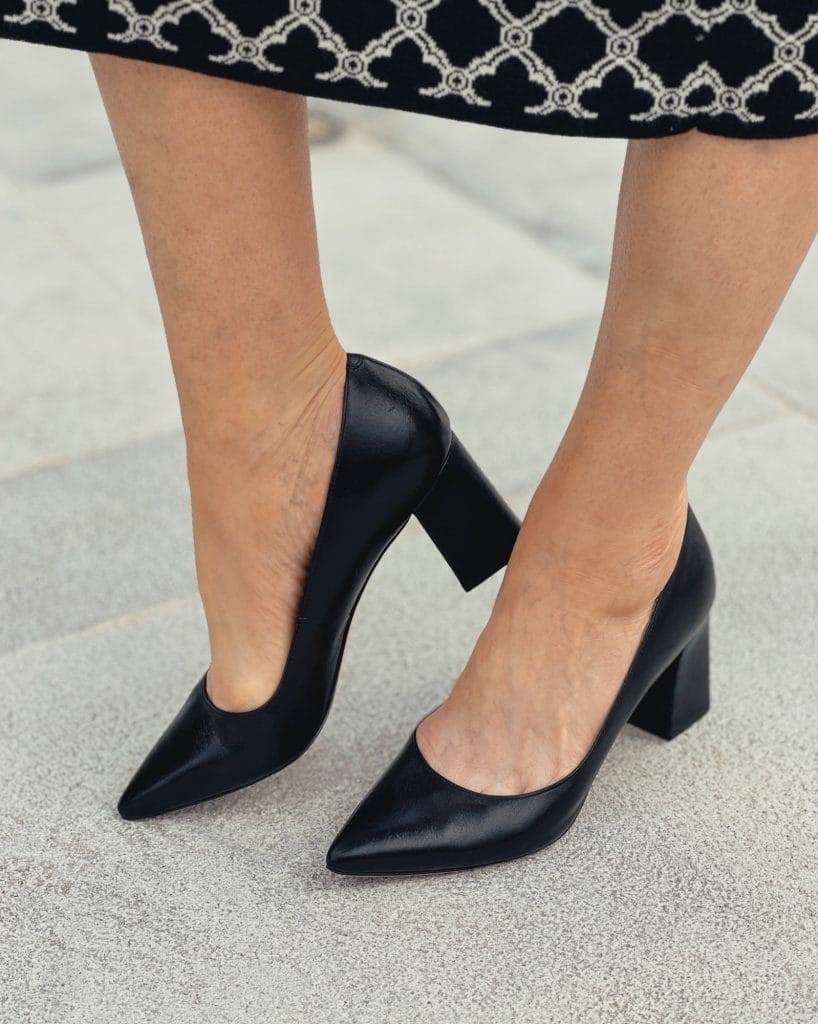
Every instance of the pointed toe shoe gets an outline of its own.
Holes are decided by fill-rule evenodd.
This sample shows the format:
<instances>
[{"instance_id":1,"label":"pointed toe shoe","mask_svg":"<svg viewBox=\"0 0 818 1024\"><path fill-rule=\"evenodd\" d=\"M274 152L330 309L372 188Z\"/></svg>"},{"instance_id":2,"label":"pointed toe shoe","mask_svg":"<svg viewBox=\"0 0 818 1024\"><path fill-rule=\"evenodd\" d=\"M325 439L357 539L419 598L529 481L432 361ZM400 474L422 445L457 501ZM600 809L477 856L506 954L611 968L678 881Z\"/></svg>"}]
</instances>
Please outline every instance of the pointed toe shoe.
<instances>
[{"instance_id":1,"label":"pointed toe shoe","mask_svg":"<svg viewBox=\"0 0 818 1024\"><path fill-rule=\"evenodd\" d=\"M477 585L507 564L520 525L516 517L453 434L444 410L421 384L404 373L368 357L350 355L348 359L341 429L326 502L298 613L297 624L279 686L269 701L254 711L237 713L220 710L208 699L206 677L201 680L137 772L119 802L120 813L127 819L144 818L205 801L251 784L278 771L299 757L315 739L329 711L352 614L376 563L414 513L466 591Z\"/></svg>"},{"instance_id":2,"label":"pointed toe shoe","mask_svg":"<svg viewBox=\"0 0 818 1024\"><path fill-rule=\"evenodd\" d=\"M402 874L465 869L513 860L548 847L566 833L579 814L595 778L615 740L628 721L663 739L673 739L704 715L709 707L708 620L715 593L715 577L708 544L690 509L680 554L670 579L658 597L626 677L595 740L583 761L566 777L538 791L510 797L476 793L448 781L427 764L413 734L399 756L353 814L327 853L327 867L340 874Z\"/></svg>"}]
</instances>

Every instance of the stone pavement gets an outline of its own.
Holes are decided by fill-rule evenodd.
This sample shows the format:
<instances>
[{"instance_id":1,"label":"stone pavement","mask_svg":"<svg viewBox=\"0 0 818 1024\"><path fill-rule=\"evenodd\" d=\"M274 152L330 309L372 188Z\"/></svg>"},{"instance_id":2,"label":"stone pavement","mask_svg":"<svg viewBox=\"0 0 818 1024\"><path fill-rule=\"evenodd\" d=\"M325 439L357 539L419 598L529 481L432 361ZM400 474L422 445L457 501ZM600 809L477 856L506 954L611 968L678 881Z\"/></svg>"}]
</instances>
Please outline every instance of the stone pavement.
<instances>
[{"instance_id":1,"label":"stone pavement","mask_svg":"<svg viewBox=\"0 0 818 1024\"><path fill-rule=\"evenodd\" d=\"M178 414L156 306L127 191L84 57L0 42L0 720L0 1024L242 1024L371 1022L805 1024L816 1015L815 678L818 636L818 250L808 260L765 347L713 432L692 475L692 500L711 538L721 585L712 628L714 712L671 745L629 728L617 744L574 830L549 852L521 862L468 874L392 881L340 879L324 871L323 854L335 832L424 711L441 699L485 617L497 580L465 598L419 528L409 527L372 580L354 623L335 710L315 747L290 770L249 790L151 823L124 823L114 813L119 792L206 662L205 636L194 585ZM343 130L315 150L315 187L327 285L340 334L351 348L384 357L419 373L446 405L461 436L521 511L569 417L589 355L603 294L622 144L526 136L384 112L319 105Z\"/></svg>"}]
</instances>

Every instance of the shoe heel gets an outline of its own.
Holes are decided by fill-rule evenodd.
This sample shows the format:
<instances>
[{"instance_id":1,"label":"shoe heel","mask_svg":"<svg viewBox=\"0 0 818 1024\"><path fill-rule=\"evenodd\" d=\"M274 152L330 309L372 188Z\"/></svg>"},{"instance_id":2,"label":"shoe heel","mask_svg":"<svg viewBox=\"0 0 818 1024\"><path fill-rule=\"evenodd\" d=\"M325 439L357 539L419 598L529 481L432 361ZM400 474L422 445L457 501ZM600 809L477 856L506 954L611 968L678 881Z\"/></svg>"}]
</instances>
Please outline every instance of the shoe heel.
<instances>
[{"instance_id":1,"label":"shoe heel","mask_svg":"<svg viewBox=\"0 0 818 1024\"><path fill-rule=\"evenodd\" d=\"M709 627L707 622L651 687L629 719L631 723L652 734L667 740L675 738L706 714L710 705L709 682Z\"/></svg>"},{"instance_id":2,"label":"shoe heel","mask_svg":"<svg viewBox=\"0 0 818 1024\"><path fill-rule=\"evenodd\" d=\"M443 467L433 487L415 511L415 515L466 591L474 588L507 564L520 527L519 520L455 436L452 435L450 449Z\"/></svg>"}]
</instances>

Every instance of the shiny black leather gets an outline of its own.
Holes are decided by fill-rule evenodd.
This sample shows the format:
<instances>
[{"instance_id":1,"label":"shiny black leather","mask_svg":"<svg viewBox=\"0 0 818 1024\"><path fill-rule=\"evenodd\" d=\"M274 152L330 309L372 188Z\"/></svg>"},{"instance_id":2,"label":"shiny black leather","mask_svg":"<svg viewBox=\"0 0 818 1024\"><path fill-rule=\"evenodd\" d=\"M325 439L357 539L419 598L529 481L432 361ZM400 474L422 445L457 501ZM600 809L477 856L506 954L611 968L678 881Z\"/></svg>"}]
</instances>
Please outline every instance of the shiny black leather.
<instances>
[{"instance_id":1,"label":"shiny black leather","mask_svg":"<svg viewBox=\"0 0 818 1024\"><path fill-rule=\"evenodd\" d=\"M545 848L566 833L581 810L593 782L617 735L630 719L660 736L674 736L707 711L706 633L708 614L715 595L715 577L708 544L690 509L678 563L657 601L630 669L595 742L581 764L565 778L541 790L513 797L478 794L449 782L431 768L420 753L414 734L393 764L353 814L329 850L326 866L341 874L398 874L471 868L515 859ZM657 686L660 703L670 701L682 717L666 716L651 693Z\"/></svg>"},{"instance_id":2,"label":"shiny black leather","mask_svg":"<svg viewBox=\"0 0 818 1024\"><path fill-rule=\"evenodd\" d=\"M253 783L277 771L300 756L316 737L329 711L352 613L377 562L413 512L419 512L428 497L425 527L456 572L472 586L505 565L520 524L473 463L467 464L467 476L476 485L483 511L481 536L473 535L467 552L453 549L444 529L447 518L461 515L457 470L466 465L467 456L452 434L446 413L419 383L402 372L364 356L348 356L343 419L327 500L299 611L294 637L279 687L268 702L256 710L239 714L218 709L209 699L203 677L132 779L118 805L125 819L145 818L206 800Z\"/></svg>"}]
</instances>

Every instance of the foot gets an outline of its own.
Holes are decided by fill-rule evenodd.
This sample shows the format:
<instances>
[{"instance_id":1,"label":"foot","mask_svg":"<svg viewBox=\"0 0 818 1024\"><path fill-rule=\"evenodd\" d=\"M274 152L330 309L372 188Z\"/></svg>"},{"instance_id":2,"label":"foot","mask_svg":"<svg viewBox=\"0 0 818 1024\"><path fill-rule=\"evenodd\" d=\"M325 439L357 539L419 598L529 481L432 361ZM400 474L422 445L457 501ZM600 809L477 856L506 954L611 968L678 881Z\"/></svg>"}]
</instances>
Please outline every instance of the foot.
<instances>
[{"instance_id":1,"label":"foot","mask_svg":"<svg viewBox=\"0 0 818 1024\"><path fill-rule=\"evenodd\" d=\"M188 455L198 579L211 639L211 663L207 678L208 697L221 709L240 712L258 708L270 698L279 684L290 647L302 593L323 513L339 437L345 381L345 353L332 336L292 373L283 371L274 393L238 397L230 404L230 423L221 416L216 436L203 430L188 430Z\"/></svg>"},{"instance_id":2,"label":"foot","mask_svg":"<svg viewBox=\"0 0 818 1024\"><path fill-rule=\"evenodd\" d=\"M566 777L586 756L623 681L657 598L676 564L686 524L686 492L667 509L638 524L590 522L561 505L560 488L546 477L524 525L491 617L448 700L420 724L417 735L419 748L429 764L446 779L473 791L506 796L531 792Z\"/></svg>"}]
</instances>

